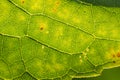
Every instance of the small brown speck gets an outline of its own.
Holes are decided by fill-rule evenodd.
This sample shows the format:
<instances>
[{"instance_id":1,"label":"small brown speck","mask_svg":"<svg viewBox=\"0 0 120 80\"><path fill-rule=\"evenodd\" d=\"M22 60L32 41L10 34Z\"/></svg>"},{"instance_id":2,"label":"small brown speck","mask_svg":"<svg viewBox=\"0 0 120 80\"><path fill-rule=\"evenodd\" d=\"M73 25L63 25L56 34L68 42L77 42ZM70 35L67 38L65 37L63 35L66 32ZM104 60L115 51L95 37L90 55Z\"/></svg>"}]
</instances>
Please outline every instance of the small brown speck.
<instances>
[{"instance_id":1,"label":"small brown speck","mask_svg":"<svg viewBox=\"0 0 120 80\"><path fill-rule=\"evenodd\" d=\"M23 5L25 2L24 0L21 1Z\"/></svg>"},{"instance_id":2,"label":"small brown speck","mask_svg":"<svg viewBox=\"0 0 120 80\"><path fill-rule=\"evenodd\" d=\"M117 55L117 57L120 57L120 52L118 52Z\"/></svg>"},{"instance_id":3,"label":"small brown speck","mask_svg":"<svg viewBox=\"0 0 120 80\"><path fill-rule=\"evenodd\" d=\"M113 63L116 63L116 61L113 61Z\"/></svg>"},{"instance_id":4,"label":"small brown speck","mask_svg":"<svg viewBox=\"0 0 120 80\"><path fill-rule=\"evenodd\" d=\"M56 5L59 5L61 3L58 1L57 0Z\"/></svg>"},{"instance_id":5,"label":"small brown speck","mask_svg":"<svg viewBox=\"0 0 120 80\"><path fill-rule=\"evenodd\" d=\"M114 54L112 54L112 57L115 58L117 56Z\"/></svg>"},{"instance_id":6,"label":"small brown speck","mask_svg":"<svg viewBox=\"0 0 120 80\"><path fill-rule=\"evenodd\" d=\"M86 13L86 11L83 12Z\"/></svg>"},{"instance_id":7,"label":"small brown speck","mask_svg":"<svg viewBox=\"0 0 120 80\"><path fill-rule=\"evenodd\" d=\"M40 26L40 30L43 30L45 28L41 27Z\"/></svg>"}]
</instances>

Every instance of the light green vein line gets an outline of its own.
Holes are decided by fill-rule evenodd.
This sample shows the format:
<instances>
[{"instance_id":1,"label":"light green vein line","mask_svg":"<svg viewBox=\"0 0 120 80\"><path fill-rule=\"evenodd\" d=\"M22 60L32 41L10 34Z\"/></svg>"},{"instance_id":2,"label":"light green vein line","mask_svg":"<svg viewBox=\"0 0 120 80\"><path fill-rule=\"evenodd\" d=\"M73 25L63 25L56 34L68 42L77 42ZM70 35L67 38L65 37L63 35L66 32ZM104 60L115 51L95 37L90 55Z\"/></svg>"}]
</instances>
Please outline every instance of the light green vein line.
<instances>
[{"instance_id":1,"label":"light green vein line","mask_svg":"<svg viewBox=\"0 0 120 80\"><path fill-rule=\"evenodd\" d=\"M18 39L22 37L18 36L17 36L6 34L0 33L0 35L9 37L14 38L18 38Z\"/></svg>"},{"instance_id":2,"label":"light green vein line","mask_svg":"<svg viewBox=\"0 0 120 80\"><path fill-rule=\"evenodd\" d=\"M66 25L70 27L75 28L75 29L83 32L87 34L92 36L93 37L94 37L93 34L90 33L84 30L83 30L80 28L76 26L76 27L68 22L69 23L67 23L55 18L42 13L37 13L39 14L32 14L32 16L41 16L46 17L53 20Z\"/></svg>"},{"instance_id":3,"label":"light green vein line","mask_svg":"<svg viewBox=\"0 0 120 80\"><path fill-rule=\"evenodd\" d=\"M11 3L24 12L32 16L41 16L46 17L53 20L61 23L69 26L76 29L81 31L85 33L94 37L93 34L90 33L86 31L72 25L73 24L66 23L60 20L54 18L46 15L47 14L41 13L33 14L22 8L17 4L10 0L7 0Z\"/></svg>"},{"instance_id":4,"label":"light green vein line","mask_svg":"<svg viewBox=\"0 0 120 80\"><path fill-rule=\"evenodd\" d=\"M104 64L105 65L112 63L115 64L115 63L120 61L120 60L112 60L114 61L110 61L100 65L103 66L103 70L104 69L106 69L107 68L104 68ZM116 67L120 67L120 63L119 65L115 66ZM108 69L109 69L108 67L107 70ZM113 68L113 67L112 66L112 68Z\"/></svg>"},{"instance_id":5,"label":"light green vein line","mask_svg":"<svg viewBox=\"0 0 120 80\"><path fill-rule=\"evenodd\" d=\"M11 77L11 80L12 80L22 75L26 72L28 71L25 71L23 72L18 76L14 77ZM14 65L16 63L22 62L22 60L18 60L20 61L15 61L15 62L9 65L10 66Z\"/></svg>"},{"instance_id":6,"label":"light green vein line","mask_svg":"<svg viewBox=\"0 0 120 80\"><path fill-rule=\"evenodd\" d=\"M35 79L33 80L37 80L37 79L27 72L24 72L23 74L13 79L16 80L20 80L17 78L20 78L26 74L27 74L31 77ZM23 78L22 77L22 79L23 79Z\"/></svg>"},{"instance_id":7,"label":"light green vein line","mask_svg":"<svg viewBox=\"0 0 120 80\"><path fill-rule=\"evenodd\" d=\"M9 66L7 62L6 63L4 59L0 59L0 60L6 64L7 66L7 68L10 74L10 78L12 78L12 73Z\"/></svg>"},{"instance_id":8,"label":"light green vein line","mask_svg":"<svg viewBox=\"0 0 120 80\"><path fill-rule=\"evenodd\" d=\"M7 20L3 22L3 25L0 25L0 26L4 26L8 23L9 23L8 19L12 17L12 12L14 12L14 9L11 9L8 16L7 15Z\"/></svg>"},{"instance_id":9,"label":"light green vein line","mask_svg":"<svg viewBox=\"0 0 120 80\"><path fill-rule=\"evenodd\" d=\"M47 78L48 79L52 79L53 80L60 77L62 78L64 76L68 74L69 70L71 70L71 65L70 68L67 69L66 74L65 72L62 76L58 76L53 78ZM34 59L43 60L37 57L34 57L25 62L26 64ZM45 79L46 80L46 78L40 78L41 79ZM29 72L28 70L27 72ZM29 67L30 67L30 66L29 65ZM32 74L31 73L31 75L32 75Z\"/></svg>"},{"instance_id":10,"label":"light green vein line","mask_svg":"<svg viewBox=\"0 0 120 80\"><path fill-rule=\"evenodd\" d=\"M19 41L20 47L19 47L21 60L24 66L25 70L27 70L25 64L22 54L22 50L21 47L22 49L21 39L19 39Z\"/></svg>"},{"instance_id":11,"label":"light green vein line","mask_svg":"<svg viewBox=\"0 0 120 80\"><path fill-rule=\"evenodd\" d=\"M8 70L10 74L10 77L12 77L12 72L11 71L8 63L4 61L4 60L3 56L1 60L7 65ZM3 38L2 36L3 40L2 44L4 45L4 35ZM4 47L2 45L2 54L3 52Z\"/></svg>"},{"instance_id":12,"label":"light green vein line","mask_svg":"<svg viewBox=\"0 0 120 80\"><path fill-rule=\"evenodd\" d=\"M111 41L120 42L120 40L116 39L106 38L96 37L96 39L101 40Z\"/></svg>"},{"instance_id":13,"label":"light green vein line","mask_svg":"<svg viewBox=\"0 0 120 80\"><path fill-rule=\"evenodd\" d=\"M62 53L68 54L71 55L73 55L67 52L65 52L55 48L48 45L40 42L40 41L33 38L32 37L27 35L28 36L24 36L27 37L32 40L36 42L49 48L59 52ZM77 54L77 53L76 52L76 54Z\"/></svg>"},{"instance_id":14,"label":"light green vein line","mask_svg":"<svg viewBox=\"0 0 120 80\"><path fill-rule=\"evenodd\" d=\"M1 59L1 55L3 51L3 38L4 38L2 34L1 36L2 40L1 45L1 50L0 57Z\"/></svg>"},{"instance_id":15,"label":"light green vein line","mask_svg":"<svg viewBox=\"0 0 120 80\"><path fill-rule=\"evenodd\" d=\"M16 80L16 78L18 78L21 77L23 74L27 72L22 73L22 74L14 78L13 78L13 80ZM17 80L19 80L17 79Z\"/></svg>"},{"instance_id":16,"label":"light green vein line","mask_svg":"<svg viewBox=\"0 0 120 80\"><path fill-rule=\"evenodd\" d=\"M30 14L29 20L28 18L27 29L25 35L28 35L29 28L30 24L29 26L32 16Z\"/></svg>"},{"instance_id":17,"label":"light green vein line","mask_svg":"<svg viewBox=\"0 0 120 80\"><path fill-rule=\"evenodd\" d=\"M31 13L30 13L26 10L21 7L17 4L12 1L13 0L8 0L8 2L9 2L13 5L14 5L21 10L27 14L31 15Z\"/></svg>"},{"instance_id":18,"label":"light green vein line","mask_svg":"<svg viewBox=\"0 0 120 80\"><path fill-rule=\"evenodd\" d=\"M80 0L76 0L76 2L86 5L91 6L89 5L93 5L91 4Z\"/></svg>"}]
</instances>

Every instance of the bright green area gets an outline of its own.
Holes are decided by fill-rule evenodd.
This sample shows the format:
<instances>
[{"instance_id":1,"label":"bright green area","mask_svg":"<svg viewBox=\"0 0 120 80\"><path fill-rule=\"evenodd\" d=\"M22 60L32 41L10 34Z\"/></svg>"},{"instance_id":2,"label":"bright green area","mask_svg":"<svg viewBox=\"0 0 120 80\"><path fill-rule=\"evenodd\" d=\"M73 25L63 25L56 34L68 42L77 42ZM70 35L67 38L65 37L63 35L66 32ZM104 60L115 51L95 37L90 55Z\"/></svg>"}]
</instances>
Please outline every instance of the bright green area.
<instances>
[{"instance_id":1,"label":"bright green area","mask_svg":"<svg viewBox=\"0 0 120 80\"><path fill-rule=\"evenodd\" d=\"M0 79L9 80L13 79L18 80L32 80L41 79L46 80L50 79L57 80L70 80L73 78L77 78L94 77L100 75L103 69L107 69L115 67L120 65L120 35L119 37L120 29L120 6L115 6L109 5L109 7L105 5L100 6L90 2L77 0L78 1L72 0L1 0L0 3Z\"/></svg>"}]
</instances>

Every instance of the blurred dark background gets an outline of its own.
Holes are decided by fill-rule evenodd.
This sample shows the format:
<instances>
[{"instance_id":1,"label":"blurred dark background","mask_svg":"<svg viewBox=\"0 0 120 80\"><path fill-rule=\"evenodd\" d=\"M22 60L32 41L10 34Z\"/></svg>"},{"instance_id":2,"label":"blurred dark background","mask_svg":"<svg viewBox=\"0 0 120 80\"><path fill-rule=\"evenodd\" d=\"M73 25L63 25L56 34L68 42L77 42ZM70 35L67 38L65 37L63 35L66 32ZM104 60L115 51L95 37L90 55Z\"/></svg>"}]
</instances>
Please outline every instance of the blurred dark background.
<instances>
[{"instance_id":1,"label":"blurred dark background","mask_svg":"<svg viewBox=\"0 0 120 80\"><path fill-rule=\"evenodd\" d=\"M92 3L94 5L101 6L114 7L120 7L120 0L78 0L76 1L81 1L89 3Z\"/></svg>"},{"instance_id":2,"label":"blurred dark background","mask_svg":"<svg viewBox=\"0 0 120 80\"><path fill-rule=\"evenodd\" d=\"M102 74L101 75L101 76L91 78L87 78L77 79L78 78L72 80L120 80L120 67L115 67L117 68L114 68L103 70Z\"/></svg>"}]
</instances>

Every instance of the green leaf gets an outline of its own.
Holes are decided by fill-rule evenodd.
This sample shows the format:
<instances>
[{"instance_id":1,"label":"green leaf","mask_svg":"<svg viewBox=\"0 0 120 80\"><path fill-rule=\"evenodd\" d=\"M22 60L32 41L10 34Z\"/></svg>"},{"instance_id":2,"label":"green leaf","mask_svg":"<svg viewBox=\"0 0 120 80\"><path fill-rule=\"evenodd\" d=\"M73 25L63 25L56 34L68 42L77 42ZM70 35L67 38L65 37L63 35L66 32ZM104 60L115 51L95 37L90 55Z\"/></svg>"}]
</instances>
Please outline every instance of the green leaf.
<instances>
[{"instance_id":1,"label":"green leaf","mask_svg":"<svg viewBox=\"0 0 120 80\"><path fill-rule=\"evenodd\" d=\"M116 1L118 3L110 4L108 1L108 5L100 3L95 0L96 2L85 0L28 0L1 0L0 3L0 79L9 80L33 80L40 79L47 80L51 79L56 80L70 80L73 78L79 78L92 77L100 75L103 69L106 69L120 66L120 34L119 36L120 30L120 8L119 4L120 2ZM100 0L101 2L104 0Z\"/></svg>"}]
</instances>

